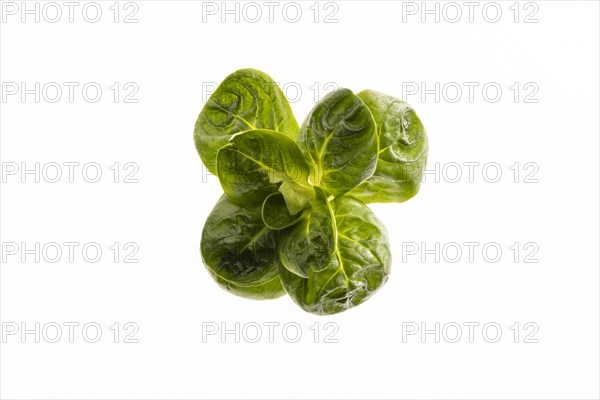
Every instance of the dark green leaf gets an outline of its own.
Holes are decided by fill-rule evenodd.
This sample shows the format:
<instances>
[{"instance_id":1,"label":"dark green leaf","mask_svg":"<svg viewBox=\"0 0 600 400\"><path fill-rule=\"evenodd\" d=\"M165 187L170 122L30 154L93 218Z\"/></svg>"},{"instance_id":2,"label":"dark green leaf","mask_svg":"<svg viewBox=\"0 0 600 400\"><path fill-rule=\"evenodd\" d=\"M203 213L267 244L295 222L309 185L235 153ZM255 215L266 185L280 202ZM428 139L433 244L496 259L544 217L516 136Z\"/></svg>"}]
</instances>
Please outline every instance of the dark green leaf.
<instances>
[{"instance_id":1,"label":"dark green leaf","mask_svg":"<svg viewBox=\"0 0 600 400\"><path fill-rule=\"evenodd\" d=\"M328 267L334 254L334 247L335 231L333 227L333 217L325 194L320 188L315 187L316 197L311 208L308 218L304 218L292 229L290 233L282 237L279 254L283 265L290 271L302 277L308 277L310 270L320 271Z\"/></svg>"},{"instance_id":2,"label":"dark green leaf","mask_svg":"<svg viewBox=\"0 0 600 400\"><path fill-rule=\"evenodd\" d=\"M218 202L207 219L203 230L201 244L201 252L204 264L215 280L224 288L232 293L243 297L257 299L268 299L280 297L285 293L281 285L278 273L280 263L277 252L279 233L266 227L262 220L260 207L249 209L236 205L223 195Z\"/></svg>"},{"instance_id":3,"label":"dark green leaf","mask_svg":"<svg viewBox=\"0 0 600 400\"><path fill-rule=\"evenodd\" d=\"M278 230L286 228L295 224L308 212L308 209L293 215L290 213L283 196L280 192L275 192L268 196L265 200L262 206L262 218L265 225L272 229Z\"/></svg>"}]
</instances>

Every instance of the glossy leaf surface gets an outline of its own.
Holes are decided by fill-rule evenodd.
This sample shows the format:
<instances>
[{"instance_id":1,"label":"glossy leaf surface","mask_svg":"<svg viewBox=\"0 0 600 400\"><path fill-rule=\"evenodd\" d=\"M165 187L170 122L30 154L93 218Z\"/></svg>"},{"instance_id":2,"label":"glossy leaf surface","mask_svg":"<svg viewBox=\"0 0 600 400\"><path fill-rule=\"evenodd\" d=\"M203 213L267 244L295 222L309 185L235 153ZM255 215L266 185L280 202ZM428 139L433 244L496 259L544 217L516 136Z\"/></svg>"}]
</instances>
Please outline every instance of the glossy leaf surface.
<instances>
[{"instance_id":1,"label":"glossy leaf surface","mask_svg":"<svg viewBox=\"0 0 600 400\"><path fill-rule=\"evenodd\" d=\"M327 268L334 256L335 238L335 233L333 216L325 194L321 189L316 187L316 196L307 218L302 219L290 232L282 237L279 254L283 265L294 274L307 278L310 270L319 271Z\"/></svg>"},{"instance_id":2,"label":"glossy leaf surface","mask_svg":"<svg viewBox=\"0 0 600 400\"><path fill-rule=\"evenodd\" d=\"M413 108L406 103L396 98L370 90L366 90L357 94L371 110L377 124L379 140L379 152L376 170L371 177L353 190L349 194L367 203L380 202L403 202L414 196L419 190L427 159L428 151L428 143L425 129Z\"/></svg>"},{"instance_id":3,"label":"glossy leaf surface","mask_svg":"<svg viewBox=\"0 0 600 400\"><path fill-rule=\"evenodd\" d=\"M294 141L281 133L267 130L253 130L234 136L230 142L219 150L217 157L217 174L224 191L233 202L243 205L254 205L261 204L266 197L280 188L279 183L284 188L281 192L292 215L309 206L314 193L312 186L308 184L309 168Z\"/></svg>"},{"instance_id":4,"label":"glossy leaf surface","mask_svg":"<svg viewBox=\"0 0 600 400\"><path fill-rule=\"evenodd\" d=\"M375 121L368 108L360 98L347 89L340 89L325 96L312 110L302 126L297 138L297 142L311 168L311 183L324 189L327 193L340 196L360 184L372 175L375 169L377 161L377 141Z\"/></svg>"},{"instance_id":5,"label":"glossy leaf surface","mask_svg":"<svg viewBox=\"0 0 600 400\"><path fill-rule=\"evenodd\" d=\"M280 282L278 271L280 263L277 251L279 232L272 230L265 226L262 220L260 207L248 209L232 203L224 194L219 200L207 219L203 230L201 244L201 252L203 261L210 273L220 286L238 296L255 299L268 299L280 297L285 293Z\"/></svg>"},{"instance_id":6,"label":"glossy leaf surface","mask_svg":"<svg viewBox=\"0 0 600 400\"><path fill-rule=\"evenodd\" d=\"M263 221L269 228L277 230L283 229L293 225L299 221L308 211L308 209L293 215L290 213L283 196L280 192L275 192L268 196L263 203L261 210Z\"/></svg>"},{"instance_id":7,"label":"glossy leaf surface","mask_svg":"<svg viewBox=\"0 0 600 400\"><path fill-rule=\"evenodd\" d=\"M280 277L286 291L298 305L306 311L316 314L334 314L347 310L364 302L371 296L387 281L391 266L391 255L386 231L383 225L365 204L349 196L345 196L329 201L317 190L317 196L312 208L312 214L308 219L302 220L283 236L279 248L279 253L281 258Z\"/></svg>"},{"instance_id":8,"label":"glossy leaf surface","mask_svg":"<svg viewBox=\"0 0 600 400\"><path fill-rule=\"evenodd\" d=\"M228 76L210 97L197 119L194 134L195 145L208 170L217 176L225 193L218 201L204 225L200 247L203 261L211 275L221 287L238 296L255 299L272 299L287 293L299 307L308 312L319 315L336 314L357 306L368 299L387 282L391 267L391 254L386 229L365 203L406 201L418 192L428 156L428 139L423 125L413 109L400 99L370 90L355 94L348 89L339 89L327 95L314 106L300 128L282 91L268 75L254 69L242 69Z\"/></svg>"},{"instance_id":9,"label":"glossy leaf surface","mask_svg":"<svg viewBox=\"0 0 600 400\"><path fill-rule=\"evenodd\" d=\"M286 97L273 79L263 72L253 69L242 69L231 74L222 82L208 100L199 115L195 125L194 138L196 148L208 170L216 175L216 157L218 150L226 144L234 134L256 129L268 129L281 132L295 140L299 128Z\"/></svg>"}]
</instances>

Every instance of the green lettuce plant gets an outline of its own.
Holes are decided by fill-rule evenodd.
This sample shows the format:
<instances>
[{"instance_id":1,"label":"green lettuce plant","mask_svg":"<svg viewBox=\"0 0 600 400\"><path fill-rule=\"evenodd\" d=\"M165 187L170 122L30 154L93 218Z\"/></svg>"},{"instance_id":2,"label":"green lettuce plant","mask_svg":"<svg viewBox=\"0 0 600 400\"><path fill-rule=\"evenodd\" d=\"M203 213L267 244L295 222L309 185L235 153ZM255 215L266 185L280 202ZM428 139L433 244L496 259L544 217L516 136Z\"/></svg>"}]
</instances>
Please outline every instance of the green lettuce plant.
<instances>
[{"instance_id":1,"label":"green lettuce plant","mask_svg":"<svg viewBox=\"0 0 600 400\"><path fill-rule=\"evenodd\" d=\"M194 136L196 148L207 169L218 177L224 192L207 219L202 234L201 253L204 264L217 283L233 294L252 299L274 299L287 293L304 311L322 315L338 313L361 304L386 283L391 269L390 247L385 227L366 204L378 202L404 202L418 193L427 158L428 144L425 129L415 112L408 104L396 98L368 89L357 94L343 88L327 95L314 107L300 128L293 115L289 103L276 83L265 73L252 69L242 69L228 76L207 101L196 122Z\"/></svg>"}]
</instances>

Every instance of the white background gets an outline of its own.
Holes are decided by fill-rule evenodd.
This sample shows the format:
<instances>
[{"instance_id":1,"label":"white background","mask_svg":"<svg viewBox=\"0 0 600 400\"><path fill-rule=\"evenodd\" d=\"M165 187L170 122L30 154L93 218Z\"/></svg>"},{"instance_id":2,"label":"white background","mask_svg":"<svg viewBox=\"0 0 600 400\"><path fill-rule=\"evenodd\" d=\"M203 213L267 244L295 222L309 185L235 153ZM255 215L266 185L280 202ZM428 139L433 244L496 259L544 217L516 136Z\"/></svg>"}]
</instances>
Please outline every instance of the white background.
<instances>
[{"instance_id":1,"label":"white background","mask_svg":"<svg viewBox=\"0 0 600 400\"><path fill-rule=\"evenodd\" d=\"M456 11L439 2L440 20L430 14L421 22L421 3L340 1L330 4L299 3L303 14L295 24L284 19L281 1L270 23L266 4L257 2L264 15L257 23L245 21L241 2L239 23L232 14L221 23L221 6L197 2L138 1L122 10L116 24L111 2L99 2L103 15L97 24L82 18L83 1L75 10L73 24L68 21L68 8L60 4L63 19L55 23L3 12L1 31L1 81L34 84L79 82L72 104L66 88L57 103L4 93L1 106L1 157L4 172L12 166L72 162L100 164L103 175L98 183L87 183L77 168L73 184L64 176L57 184L18 174L3 177L1 200L2 243L98 243L104 252L97 264L84 261L79 246L72 264L65 253L56 264L8 254L1 268L1 317L4 329L44 327L53 322L63 326L62 337L56 344L32 334L2 336L0 394L4 398L515 398L599 398L598 119L599 4L595 1L522 3L498 2L503 15L493 24L494 9L479 3L470 22L466 5L457 2L463 18L451 24ZM287 88L299 123L331 82L355 91L370 88L404 98L414 106L427 129L430 142L429 173L418 196L405 203L371 206L388 227L394 262L390 282L367 303L337 316L319 317L304 313L287 297L261 303L231 296L212 281L202 264L198 248L203 223L222 191L216 178L204 173L192 141L194 122L205 101L203 89L244 66L262 69ZM430 249L450 243L480 242L470 263L464 245L461 260L450 262L454 254L411 255L406 250L409 242ZM230 334L203 337L203 326L252 327L253 321L264 328L257 344ZM139 263L114 262L111 244L137 243ZM136 163L138 183L113 183L112 164ZM136 103L123 103L124 90L115 103L110 85L137 84ZM427 329L450 327L437 343L434 334L405 336L407 328L424 324ZM100 341L88 344L80 328L91 321L103 328ZM80 88L91 81L104 89L96 104L83 99ZM488 242L503 249L499 262L486 261L480 250ZM291 344L280 328L290 322L302 329L300 341ZM406 91L424 83L429 90L440 83L440 99ZM137 324L136 343L123 343L127 321ZM493 344L494 328L484 337L481 326L493 322L502 328L502 337ZM492 88L486 100L481 88L489 82L503 89L497 102ZM73 342L69 342L66 322L78 322ZM465 322L479 323L471 344ZM462 337L454 344L452 322L462 326ZM280 323L270 344L266 323ZM336 343L326 343L324 335L337 326ZM471 183L464 162L478 163ZM443 86L464 88L458 102L453 91L442 92ZM464 82L477 82L471 102ZM135 24L121 21L137 8ZM324 17L334 11L337 23L324 23ZM532 249L538 249L531 264L523 261ZM120 323L118 343L109 327ZM514 242L522 248L515 262ZM458 164L462 177L453 184ZM246 17L253 18L255 10L246 8ZM503 176L492 184L498 167ZM515 343L515 323L519 323L519 337ZM493 166L482 176L483 165ZM315 322L320 333L315 343Z\"/></svg>"}]
</instances>

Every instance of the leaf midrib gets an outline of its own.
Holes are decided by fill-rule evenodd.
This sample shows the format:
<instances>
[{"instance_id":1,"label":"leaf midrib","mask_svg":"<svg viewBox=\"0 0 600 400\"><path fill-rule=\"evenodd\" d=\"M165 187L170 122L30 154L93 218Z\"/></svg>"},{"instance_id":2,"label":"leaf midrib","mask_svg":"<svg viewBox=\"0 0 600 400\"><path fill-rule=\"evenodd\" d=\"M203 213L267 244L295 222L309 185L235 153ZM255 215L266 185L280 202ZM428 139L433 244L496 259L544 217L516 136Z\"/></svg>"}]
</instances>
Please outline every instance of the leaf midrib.
<instances>
[{"instance_id":1,"label":"leaf midrib","mask_svg":"<svg viewBox=\"0 0 600 400\"><path fill-rule=\"evenodd\" d=\"M266 226L264 226L260 231L251 237L249 242L239 251L239 255L240 254L245 251L248 247L257 241L269 228Z\"/></svg>"},{"instance_id":2,"label":"leaf midrib","mask_svg":"<svg viewBox=\"0 0 600 400\"><path fill-rule=\"evenodd\" d=\"M329 202L327 202L326 205L330 214L332 218L332 227L334 227L333 233L334 235L334 254L338 260L338 268L323 285L318 293L317 297L320 298L323 291L329 282L340 272L342 272L345 278L346 284L346 290L349 290L349 279L344 268L341 254L339 250L338 237L338 232L337 223L334 211L331 206Z\"/></svg>"}]
</instances>

